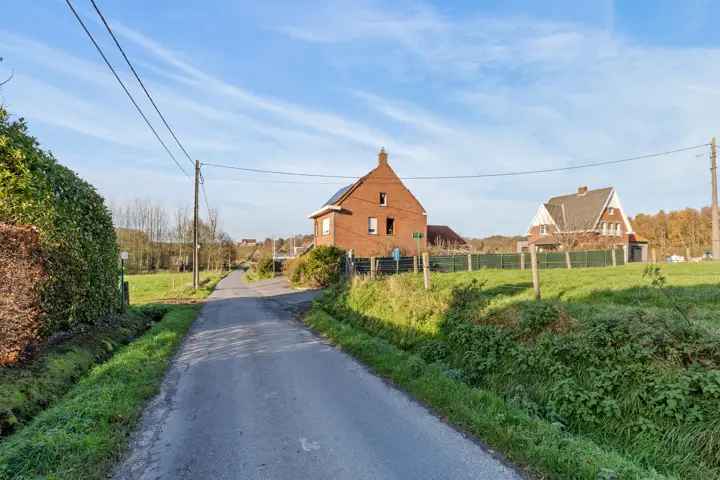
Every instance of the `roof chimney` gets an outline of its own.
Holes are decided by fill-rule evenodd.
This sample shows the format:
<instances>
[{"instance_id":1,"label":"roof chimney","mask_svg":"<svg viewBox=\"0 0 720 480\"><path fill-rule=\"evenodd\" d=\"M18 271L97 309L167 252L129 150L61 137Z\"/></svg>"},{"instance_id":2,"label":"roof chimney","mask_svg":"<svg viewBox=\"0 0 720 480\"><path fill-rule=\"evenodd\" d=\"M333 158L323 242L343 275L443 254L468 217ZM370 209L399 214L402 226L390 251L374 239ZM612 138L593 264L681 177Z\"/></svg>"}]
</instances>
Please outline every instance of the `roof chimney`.
<instances>
[{"instance_id":1,"label":"roof chimney","mask_svg":"<svg viewBox=\"0 0 720 480\"><path fill-rule=\"evenodd\" d=\"M378 155L378 164L381 165L387 165L388 161L387 163L388 156L384 149L384 147L382 147Z\"/></svg>"},{"instance_id":2,"label":"roof chimney","mask_svg":"<svg viewBox=\"0 0 720 480\"><path fill-rule=\"evenodd\" d=\"M588 187L586 186L580 186L577 191L577 195L580 196L584 195L587 193L588 189Z\"/></svg>"}]
</instances>

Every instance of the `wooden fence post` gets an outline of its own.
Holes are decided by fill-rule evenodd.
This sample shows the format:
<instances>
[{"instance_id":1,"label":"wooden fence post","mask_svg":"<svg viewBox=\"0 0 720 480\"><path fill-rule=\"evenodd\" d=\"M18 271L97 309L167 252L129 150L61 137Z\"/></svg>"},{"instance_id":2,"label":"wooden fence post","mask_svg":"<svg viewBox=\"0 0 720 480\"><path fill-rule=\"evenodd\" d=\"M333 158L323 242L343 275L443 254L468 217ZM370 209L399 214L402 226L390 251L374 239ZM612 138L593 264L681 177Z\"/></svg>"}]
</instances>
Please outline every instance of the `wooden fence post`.
<instances>
[{"instance_id":1,"label":"wooden fence post","mask_svg":"<svg viewBox=\"0 0 720 480\"><path fill-rule=\"evenodd\" d=\"M413 271L416 275L418 272L418 256L413 256Z\"/></svg>"},{"instance_id":2,"label":"wooden fence post","mask_svg":"<svg viewBox=\"0 0 720 480\"><path fill-rule=\"evenodd\" d=\"M376 263L374 255L373 257L370 257L370 278L373 279L375 278L376 270Z\"/></svg>"},{"instance_id":3,"label":"wooden fence post","mask_svg":"<svg viewBox=\"0 0 720 480\"><path fill-rule=\"evenodd\" d=\"M569 250L565 250L565 257L566 265L567 269L572 269L572 264Z\"/></svg>"},{"instance_id":4,"label":"wooden fence post","mask_svg":"<svg viewBox=\"0 0 720 480\"><path fill-rule=\"evenodd\" d=\"M471 272L473 271L472 262L472 254L468 254L467 258L468 266L468 271Z\"/></svg>"},{"instance_id":5,"label":"wooden fence post","mask_svg":"<svg viewBox=\"0 0 720 480\"><path fill-rule=\"evenodd\" d=\"M614 246L611 250L612 266L615 267L617 266L616 253Z\"/></svg>"},{"instance_id":6,"label":"wooden fence post","mask_svg":"<svg viewBox=\"0 0 720 480\"><path fill-rule=\"evenodd\" d=\"M423 263L423 267L424 287L426 290L430 288L430 281L429 272L430 268L429 261L429 253L425 251L422 255Z\"/></svg>"},{"instance_id":7,"label":"wooden fence post","mask_svg":"<svg viewBox=\"0 0 720 480\"><path fill-rule=\"evenodd\" d=\"M657 259L656 250L654 247L652 250L652 263L655 264L657 263Z\"/></svg>"},{"instance_id":8,"label":"wooden fence post","mask_svg":"<svg viewBox=\"0 0 720 480\"><path fill-rule=\"evenodd\" d=\"M522 251L519 253L520 257L520 266L521 270L525 270L525 259L524 252Z\"/></svg>"},{"instance_id":9,"label":"wooden fence post","mask_svg":"<svg viewBox=\"0 0 720 480\"><path fill-rule=\"evenodd\" d=\"M537 246L532 245L530 249L531 261L532 276L533 286L535 294L535 299L540 301L541 297L541 293L540 284L538 263L537 258Z\"/></svg>"},{"instance_id":10,"label":"wooden fence post","mask_svg":"<svg viewBox=\"0 0 720 480\"><path fill-rule=\"evenodd\" d=\"M500 253L500 269L503 269L504 268L503 261L503 255L504 254Z\"/></svg>"}]
</instances>

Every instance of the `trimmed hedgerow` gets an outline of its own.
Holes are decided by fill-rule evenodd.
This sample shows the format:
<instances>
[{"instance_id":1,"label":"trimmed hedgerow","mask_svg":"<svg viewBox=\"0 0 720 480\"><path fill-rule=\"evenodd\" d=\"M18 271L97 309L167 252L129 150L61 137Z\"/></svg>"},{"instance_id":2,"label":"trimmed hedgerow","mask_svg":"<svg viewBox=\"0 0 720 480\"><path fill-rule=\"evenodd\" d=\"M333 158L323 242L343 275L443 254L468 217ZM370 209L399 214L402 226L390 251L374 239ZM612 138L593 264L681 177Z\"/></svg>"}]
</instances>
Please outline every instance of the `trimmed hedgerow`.
<instances>
[{"instance_id":1,"label":"trimmed hedgerow","mask_svg":"<svg viewBox=\"0 0 720 480\"><path fill-rule=\"evenodd\" d=\"M91 185L81 179L72 171L58 164L52 154L41 149L36 139L29 135L23 118L11 121L6 111L0 108L0 222L15 225L33 225L39 230L41 246L48 278L42 285L40 305L43 312L42 335L48 335L57 331L81 331L117 309L119 300L117 248L115 235L110 214L102 198Z\"/></svg>"}]
</instances>

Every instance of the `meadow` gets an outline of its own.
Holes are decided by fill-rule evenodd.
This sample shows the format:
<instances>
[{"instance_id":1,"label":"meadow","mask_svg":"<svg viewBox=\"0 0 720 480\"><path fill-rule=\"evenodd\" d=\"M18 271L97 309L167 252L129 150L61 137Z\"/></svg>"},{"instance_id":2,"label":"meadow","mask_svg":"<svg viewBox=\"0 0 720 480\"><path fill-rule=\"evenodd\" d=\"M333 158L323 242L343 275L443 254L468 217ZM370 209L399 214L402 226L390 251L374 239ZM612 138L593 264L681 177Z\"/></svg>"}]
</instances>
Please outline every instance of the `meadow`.
<instances>
[{"instance_id":1,"label":"meadow","mask_svg":"<svg viewBox=\"0 0 720 480\"><path fill-rule=\"evenodd\" d=\"M218 281L225 276L226 272L208 271L200 271L200 288L194 292L192 288L192 272L166 272L126 275L125 279L129 282L130 305L140 305L150 303L180 303L203 299L213 290Z\"/></svg>"},{"instance_id":2,"label":"meadow","mask_svg":"<svg viewBox=\"0 0 720 480\"><path fill-rule=\"evenodd\" d=\"M434 372L422 382L423 388L407 386L445 416L449 417L539 476L554 478L720 478L720 263L664 265L646 272L644 265L566 270L541 270L542 301L535 300L529 271L495 270L431 275L431 290L423 290L421 275L405 274L372 281L361 277L332 288L316 305L308 321L318 329L334 331L333 321L367 334L409 355L408 360L419 377ZM473 418L484 413L442 392L446 381L458 382L475 394L488 395L504 405L505 414L483 420L473 428ZM562 433L566 445L589 441L593 445L563 449L561 441L552 449L549 435L537 433L547 428ZM356 346L355 351L371 364L383 365L385 347L367 352ZM527 443L534 435L547 445L534 453ZM507 422L516 415L527 416L522 431ZM438 380L437 372L444 372L445 380Z\"/></svg>"}]
</instances>

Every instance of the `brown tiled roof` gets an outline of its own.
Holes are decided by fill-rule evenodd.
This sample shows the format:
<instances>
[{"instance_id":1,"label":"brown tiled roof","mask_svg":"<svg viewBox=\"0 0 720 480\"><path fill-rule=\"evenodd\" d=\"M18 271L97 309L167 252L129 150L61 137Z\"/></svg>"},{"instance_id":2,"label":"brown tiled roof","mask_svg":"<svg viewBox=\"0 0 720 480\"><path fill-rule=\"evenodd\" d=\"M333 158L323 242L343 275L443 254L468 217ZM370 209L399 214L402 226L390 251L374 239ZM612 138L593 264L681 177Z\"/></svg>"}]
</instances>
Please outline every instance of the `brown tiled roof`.
<instances>
[{"instance_id":1,"label":"brown tiled roof","mask_svg":"<svg viewBox=\"0 0 720 480\"><path fill-rule=\"evenodd\" d=\"M608 187L594 190L589 190L583 194L576 193L572 194L553 197L549 199L545 206L551 216L561 230L566 231L585 230L595 228L598 219L609 198L613 191L613 187Z\"/></svg>"},{"instance_id":2,"label":"brown tiled roof","mask_svg":"<svg viewBox=\"0 0 720 480\"><path fill-rule=\"evenodd\" d=\"M427 239L429 244L436 245L442 242L443 243L451 245L464 245L466 244L465 240L448 226L440 225L427 225Z\"/></svg>"}]
</instances>

